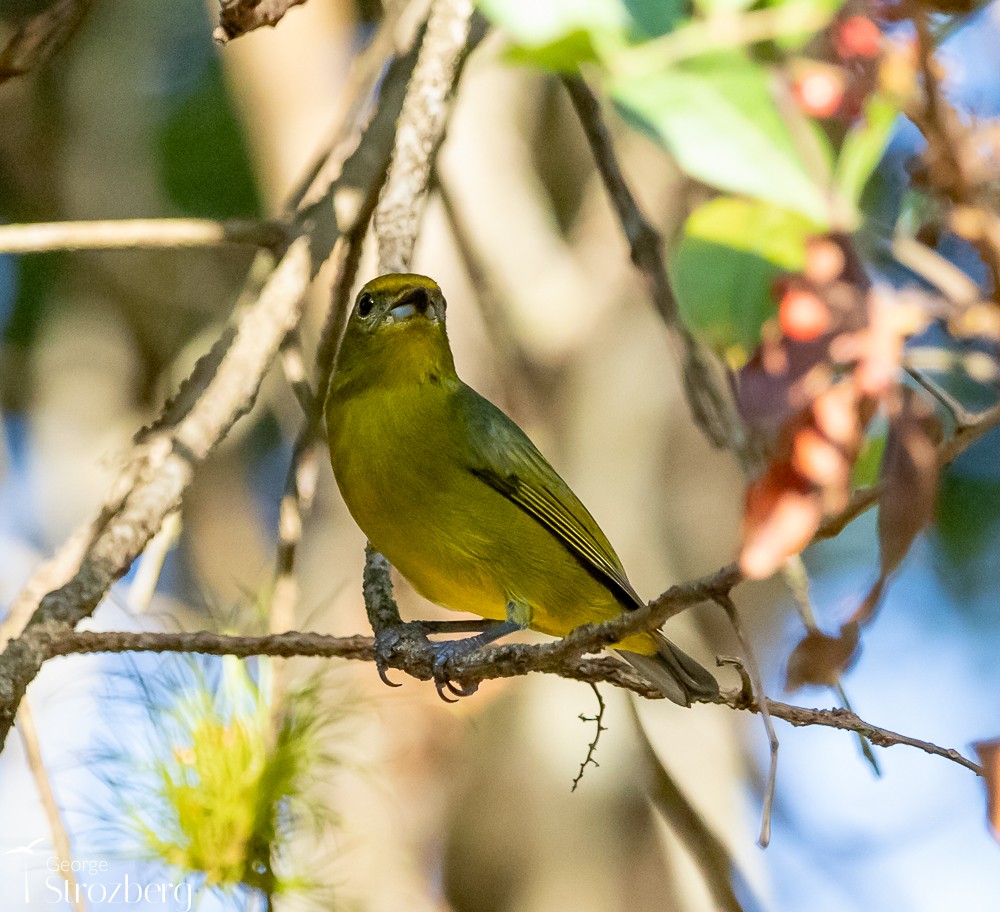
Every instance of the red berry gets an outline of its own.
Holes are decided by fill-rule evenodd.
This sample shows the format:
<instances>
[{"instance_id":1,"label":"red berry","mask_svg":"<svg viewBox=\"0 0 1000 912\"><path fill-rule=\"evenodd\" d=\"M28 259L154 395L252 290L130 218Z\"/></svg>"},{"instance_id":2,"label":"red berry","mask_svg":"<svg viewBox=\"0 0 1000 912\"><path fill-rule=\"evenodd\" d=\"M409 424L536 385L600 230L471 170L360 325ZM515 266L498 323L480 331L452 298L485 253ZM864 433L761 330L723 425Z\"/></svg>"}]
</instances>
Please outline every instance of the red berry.
<instances>
[{"instance_id":1,"label":"red berry","mask_svg":"<svg viewBox=\"0 0 1000 912\"><path fill-rule=\"evenodd\" d=\"M881 43L881 33L875 23L866 16L856 15L848 18L841 23L836 32L835 41L837 52L841 58L858 57L872 58L878 55Z\"/></svg>"},{"instance_id":2,"label":"red berry","mask_svg":"<svg viewBox=\"0 0 1000 912\"><path fill-rule=\"evenodd\" d=\"M805 72L794 84L794 92L802 109L809 115L820 118L828 118L837 113L843 100L844 94L843 80L839 72L833 67L814 67Z\"/></svg>"},{"instance_id":3,"label":"red berry","mask_svg":"<svg viewBox=\"0 0 1000 912\"><path fill-rule=\"evenodd\" d=\"M829 307L814 293L804 289L789 289L780 300L778 315L779 325L783 334L791 340L802 342L813 341L830 330L831 318Z\"/></svg>"},{"instance_id":4,"label":"red berry","mask_svg":"<svg viewBox=\"0 0 1000 912\"><path fill-rule=\"evenodd\" d=\"M806 478L818 486L839 485L846 483L848 472L848 464L840 450L814 428L806 426L798 430L793 438L791 462L794 468Z\"/></svg>"}]
</instances>

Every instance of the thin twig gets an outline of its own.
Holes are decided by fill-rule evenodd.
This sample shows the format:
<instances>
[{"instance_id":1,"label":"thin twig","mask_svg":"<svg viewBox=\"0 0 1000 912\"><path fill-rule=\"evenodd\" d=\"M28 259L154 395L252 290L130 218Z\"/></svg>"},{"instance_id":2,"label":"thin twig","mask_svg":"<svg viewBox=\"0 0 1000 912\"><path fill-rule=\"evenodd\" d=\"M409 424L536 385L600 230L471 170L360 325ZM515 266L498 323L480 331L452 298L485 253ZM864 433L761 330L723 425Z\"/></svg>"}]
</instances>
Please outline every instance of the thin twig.
<instances>
[{"instance_id":1,"label":"thin twig","mask_svg":"<svg viewBox=\"0 0 1000 912\"><path fill-rule=\"evenodd\" d=\"M49 826L55 855L60 863L59 872L68 885L74 909L78 912L86 912L86 904L82 894L78 889L73 866L71 844L41 751L39 738L29 700L25 697L17 711L17 728L23 747L27 764L38 791L40 800Z\"/></svg>"},{"instance_id":2,"label":"thin twig","mask_svg":"<svg viewBox=\"0 0 1000 912\"><path fill-rule=\"evenodd\" d=\"M226 221L189 218L146 219L56 222L0 225L0 253L19 254L66 250L146 249L155 248L178 249L227 245L250 245L277 250L289 240L288 227L277 222L236 220Z\"/></svg>"},{"instance_id":3,"label":"thin twig","mask_svg":"<svg viewBox=\"0 0 1000 912\"><path fill-rule=\"evenodd\" d=\"M772 722L764 689L763 680L752 644L744 628L737 609L729 594L716 596L715 601L726 613L744 653L744 666L749 676L757 701L769 744L770 757L768 773L765 788L758 844L765 849L770 841L771 820L776 786L777 763L779 744Z\"/></svg>"},{"instance_id":4,"label":"thin twig","mask_svg":"<svg viewBox=\"0 0 1000 912\"><path fill-rule=\"evenodd\" d=\"M796 727L816 725L854 732L863 736L874 745L885 748L901 745L912 747L929 754L951 760L982 777L983 771L980 766L954 749L942 747L928 741L907 736L866 722L853 712L846 709L813 709L791 705L768 699L766 705L771 717L780 719ZM732 700L725 698L721 701L736 710L746 709L753 712L762 712L758 703L747 704L738 698Z\"/></svg>"}]
</instances>

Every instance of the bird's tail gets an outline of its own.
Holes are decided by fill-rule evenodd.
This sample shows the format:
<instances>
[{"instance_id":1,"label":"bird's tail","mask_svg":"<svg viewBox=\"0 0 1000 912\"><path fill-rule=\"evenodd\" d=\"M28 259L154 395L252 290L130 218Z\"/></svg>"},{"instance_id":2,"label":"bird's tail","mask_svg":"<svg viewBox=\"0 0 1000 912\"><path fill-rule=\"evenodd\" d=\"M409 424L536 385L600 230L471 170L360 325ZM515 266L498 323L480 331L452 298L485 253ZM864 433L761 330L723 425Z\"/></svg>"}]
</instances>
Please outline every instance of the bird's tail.
<instances>
[{"instance_id":1,"label":"bird's tail","mask_svg":"<svg viewBox=\"0 0 1000 912\"><path fill-rule=\"evenodd\" d=\"M660 690L666 698L682 706L690 706L694 700L710 700L719 694L718 682L710 672L658 632L652 634L658 650L655 654L643 654L618 649L617 653Z\"/></svg>"}]
</instances>

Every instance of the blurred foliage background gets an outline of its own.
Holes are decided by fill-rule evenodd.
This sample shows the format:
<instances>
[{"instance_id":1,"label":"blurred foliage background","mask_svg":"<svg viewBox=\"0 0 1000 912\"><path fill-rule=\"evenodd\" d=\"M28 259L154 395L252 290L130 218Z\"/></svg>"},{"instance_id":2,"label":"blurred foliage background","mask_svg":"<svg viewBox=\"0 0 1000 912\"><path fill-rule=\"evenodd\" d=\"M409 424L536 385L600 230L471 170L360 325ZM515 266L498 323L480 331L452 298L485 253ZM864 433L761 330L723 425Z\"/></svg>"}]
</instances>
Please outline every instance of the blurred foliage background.
<instances>
[{"instance_id":1,"label":"blurred foliage background","mask_svg":"<svg viewBox=\"0 0 1000 912\"><path fill-rule=\"evenodd\" d=\"M436 277L449 299L449 331L462 378L513 415L590 507L646 597L731 561L739 544L744 476L692 426L663 326L650 304L556 71L583 65L617 107L615 146L643 209L670 242L672 279L689 319L736 365L748 358L768 317L772 277L800 267L795 247L809 231L851 227L871 236L871 271L893 281L897 267L876 255L911 189L907 163L921 140L889 100L816 128L805 112L773 106L765 64L696 31L699 20L780 10L783 4L562 2L482 3L499 26L468 61L418 241L414 270ZM147 657L74 657L49 663L30 691L46 763L78 860L108 860L107 870L77 875L82 883L188 879L206 892L198 908L262 908L261 894L276 891L276 908L515 910L715 909L696 862L646 793L655 771L641 749L628 700L610 691L598 761L569 792L593 734L594 693L582 684L541 678L488 682L475 697L447 708L419 681L388 691L368 665L290 661L294 698L278 710L266 704L269 663ZM97 0L73 41L38 72L0 85L0 221L13 222L177 216L271 217L344 110L348 67L381 16L377 3L311 0L278 24L217 48L210 39L215 10L199 0ZM0 598L11 599L33 567L97 509L125 448L222 330L252 257L230 248L0 256ZM637 710L663 763L739 867L746 910L994 909L1000 878L997 851L986 830L980 784L965 769L901 748L878 755L884 775L876 779L847 732L783 728L772 848L754 847L767 749L755 720L712 705L685 710L658 703ZM960 748L1000 732L996 562L999 486L995 434L945 472L935 525L915 545L844 684L861 715L889 728ZM95 628L261 630L272 580L277 511L300 411L280 372L273 370L254 409L204 466L184 500L180 533L148 609L131 601L132 573L93 618ZM364 546L324 465L299 552L299 628L347 635L367 629L360 588ZM49 830L16 738L0 759L0 905L6 910L72 907L51 890ZM833 627L851 613L878 570L873 516L806 554L820 626ZM991 54L1000 25L996 3L957 23L943 45L948 92L981 117L997 114L1000 85ZM775 581L738 593L774 695L780 695L786 658L802 631L789 594ZM838 12L839 2L791 0L766 37L775 57L797 54ZM670 636L703 661L738 650L720 612L705 606L670 622ZM183 830L212 800L235 811L213 838ZM972 248L945 234L937 247L978 279L984 276ZM313 347L330 277L321 275L303 337ZM4 0L0 28L11 28L45 3ZM442 616L399 582L404 617ZM951 378L970 406L989 403L990 386ZM804 164L794 135L800 127L816 140L820 165ZM216 762L240 753L247 779L202 764L199 751ZM221 786L210 800L189 789L193 776ZM360 280L375 274L373 245L368 243ZM834 181L839 197L823 194L816 167ZM179 896L138 908L186 908ZM819 688L806 694L810 705L833 700ZM739 197L711 201L706 184Z\"/></svg>"}]
</instances>

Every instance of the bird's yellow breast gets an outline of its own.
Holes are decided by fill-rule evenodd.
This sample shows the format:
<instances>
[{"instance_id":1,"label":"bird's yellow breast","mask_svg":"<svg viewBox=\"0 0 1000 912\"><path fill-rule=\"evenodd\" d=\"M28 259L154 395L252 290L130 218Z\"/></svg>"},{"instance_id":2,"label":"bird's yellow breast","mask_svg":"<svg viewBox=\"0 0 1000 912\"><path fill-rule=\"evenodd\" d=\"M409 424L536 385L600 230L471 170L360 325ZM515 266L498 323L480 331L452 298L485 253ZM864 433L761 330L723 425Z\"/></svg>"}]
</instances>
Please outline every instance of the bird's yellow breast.
<instances>
[{"instance_id":1,"label":"bird's yellow breast","mask_svg":"<svg viewBox=\"0 0 1000 912\"><path fill-rule=\"evenodd\" d=\"M371 388L349 397L329 397L327 415L334 472L345 502L361 529L423 596L444 607L502 620L510 600L530 609L532 628L554 635L563 635L581 623L606 620L620 613L623 606L546 528L471 472L461 457L467 443L455 437L467 432L456 411L455 389L448 383L420 385L412 390ZM652 650L644 638L632 647L645 653Z\"/></svg>"}]
</instances>

